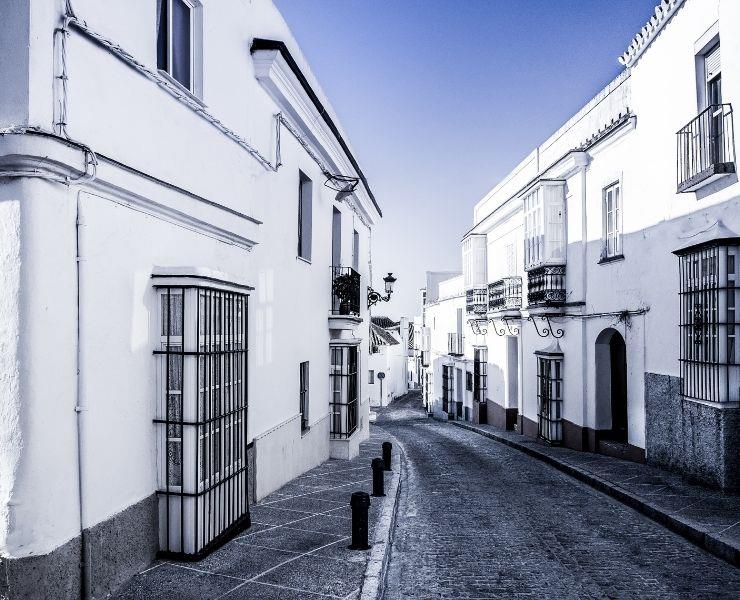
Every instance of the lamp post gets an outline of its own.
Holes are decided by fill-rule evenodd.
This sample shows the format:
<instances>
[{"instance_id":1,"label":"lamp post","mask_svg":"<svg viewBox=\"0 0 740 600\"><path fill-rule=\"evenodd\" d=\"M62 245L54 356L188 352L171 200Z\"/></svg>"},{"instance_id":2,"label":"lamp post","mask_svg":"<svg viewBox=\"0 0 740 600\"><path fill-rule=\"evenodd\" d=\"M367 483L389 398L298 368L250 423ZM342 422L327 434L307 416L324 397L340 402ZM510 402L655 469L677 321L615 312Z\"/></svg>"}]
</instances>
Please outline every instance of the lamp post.
<instances>
[{"instance_id":1,"label":"lamp post","mask_svg":"<svg viewBox=\"0 0 740 600\"><path fill-rule=\"evenodd\" d=\"M388 302L392 294L394 284L397 280L390 271L387 276L383 278L385 285L386 296L382 296L379 292L375 291L372 287L368 286L368 295L367 299L368 303L368 308L381 301Z\"/></svg>"}]
</instances>

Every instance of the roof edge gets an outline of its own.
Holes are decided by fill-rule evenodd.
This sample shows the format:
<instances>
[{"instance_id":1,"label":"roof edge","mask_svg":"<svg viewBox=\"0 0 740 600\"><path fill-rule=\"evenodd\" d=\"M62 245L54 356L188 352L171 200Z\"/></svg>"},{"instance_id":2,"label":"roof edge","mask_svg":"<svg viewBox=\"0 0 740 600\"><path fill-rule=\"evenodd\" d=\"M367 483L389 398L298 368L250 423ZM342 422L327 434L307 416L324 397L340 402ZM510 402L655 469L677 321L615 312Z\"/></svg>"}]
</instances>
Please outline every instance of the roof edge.
<instances>
[{"instance_id":1,"label":"roof edge","mask_svg":"<svg viewBox=\"0 0 740 600\"><path fill-rule=\"evenodd\" d=\"M353 154L330 115L317 95L283 41L254 37L250 49L250 54L262 50L272 50L279 51L282 56L308 96L339 143L363 184L374 206L382 218L383 214L370 188L366 178Z\"/></svg>"}]
</instances>

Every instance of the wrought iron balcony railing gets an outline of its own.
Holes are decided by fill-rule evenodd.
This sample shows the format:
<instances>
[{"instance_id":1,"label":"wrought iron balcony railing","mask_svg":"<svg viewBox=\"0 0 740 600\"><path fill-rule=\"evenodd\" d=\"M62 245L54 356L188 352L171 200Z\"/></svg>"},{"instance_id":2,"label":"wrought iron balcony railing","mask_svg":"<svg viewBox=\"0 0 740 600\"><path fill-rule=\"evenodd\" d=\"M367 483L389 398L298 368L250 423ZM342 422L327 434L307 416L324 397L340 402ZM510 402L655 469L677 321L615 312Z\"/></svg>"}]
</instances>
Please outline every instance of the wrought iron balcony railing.
<instances>
[{"instance_id":1,"label":"wrought iron balcony railing","mask_svg":"<svg viewBox=\"0 0 740 600\"><path fill-rule=\"evenodd\" d=\"M528 306L535 306L540 305L545 306L555 306L562 305L566 299L565 279L566 271L565 265L557 265L553 266L542 266L534 269L528 272Z\"/></svg>"},{"instance_id":2,"label":"wrought iron balcony railing","mask_svg":"<svg viewBox=\"0 0 740 600\"><path fill-rule=\"evenodd\" d=\"M709 106L690 122L677 132L677 189L679 193L693 191L722 175L735 172L734 139L732 108L730 104L715 104Z\"/></svg>"},{"instance_id":3,"label":"wrought iron balcony railing","mask_svg":"<svg viewBox=\"0 0 740 600\"><path fill-rule=\"evenodd\" d=\"M522 303L522 278L518 276L505 277L488 285L488 308L489 312L493 312L511 310L517 310L521 309Z\"/></svg>"},{"instance_id":4,"label":"wrought iron balcony railing","mask_svg":"<svg viewBox=\"0 0 740 600\"><path fill-rule=\"evenodd\" d=\"M480 316L485 317L487 310L487 291L485 287L481 287L477 288L473 288L466 290L466 313L471 316Z\"/></svg>"},{"instance_id":5,"label":"wrought iron balcony railing","mask_svg":"<svg viewBox=\"0 0 740 600\"><path fill-rule=\"evenodd\" d=\"M353 269L348 267L331 267L332 277L332 304L331 313L335 315L348 315L359 316L360 312L360 300L361 296L360 289L360 274Z\"/></svg>"},{"instance_id":6,"label":"wrought iron balcony railing","mask_svg":"<svg viewBox=\"0 0 740 600\"><path fill-rule=\"evenodd\" d=\"M453 355L460 356L464 355L464 337L462 334L454 333L448 333L448 354Z\"/></svg>"}]
</instances>

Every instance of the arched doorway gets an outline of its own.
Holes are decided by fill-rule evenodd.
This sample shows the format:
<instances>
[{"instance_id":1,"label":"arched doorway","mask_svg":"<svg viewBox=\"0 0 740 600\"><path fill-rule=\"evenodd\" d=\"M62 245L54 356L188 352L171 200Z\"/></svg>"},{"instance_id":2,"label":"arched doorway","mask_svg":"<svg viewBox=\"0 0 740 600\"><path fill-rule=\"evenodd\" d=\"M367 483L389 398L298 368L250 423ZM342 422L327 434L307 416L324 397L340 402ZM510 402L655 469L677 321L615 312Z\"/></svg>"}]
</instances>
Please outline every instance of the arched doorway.
<instances>
[{"instance_id":1,"label":"arched doorway","mask_svg":"<svg viewBox=\"0 0 740 600\"><path fill-rule=\"evenodd\" d=\"M628 437L626 348L623 336L616 330L611 327L601 332L597 338L595 355L596 367L596 427L600 439L609 440L622 443L627 443Z\"/></svg>"}]
</instances>

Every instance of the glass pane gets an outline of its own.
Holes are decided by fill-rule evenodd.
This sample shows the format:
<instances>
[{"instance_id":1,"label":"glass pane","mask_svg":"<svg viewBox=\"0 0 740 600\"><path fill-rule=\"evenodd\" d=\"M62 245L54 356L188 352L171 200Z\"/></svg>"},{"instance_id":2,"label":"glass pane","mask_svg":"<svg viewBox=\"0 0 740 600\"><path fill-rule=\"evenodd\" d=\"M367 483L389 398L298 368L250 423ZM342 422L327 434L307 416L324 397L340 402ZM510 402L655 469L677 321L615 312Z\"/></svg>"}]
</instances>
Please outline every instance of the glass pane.
<instances>
[{"instance_id":1,"label":"glass pane","mask_svg":"<svg viewBox=\"0 0 740 600\"><path fill-rule=\"evenodd\" d=\"M186 88L191 89L191 8L182 0L172 0L172 71L171 75Z\"/></svg>"},{"instance_id":2,"label":"glass pane","mask_svg":"<svg viewBox=\"0 0 740 600\"><path fill-rule=\"evenodd\" d=\"M161 5L159 14L157 16L158 23L157 32L157 68L163 70L168 70L168 40L167 36L168 30L168 4L167 0L161 0Z\"/></svg>"}]
</instances>

